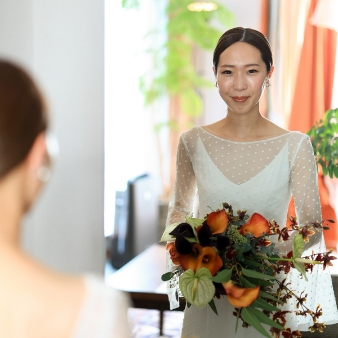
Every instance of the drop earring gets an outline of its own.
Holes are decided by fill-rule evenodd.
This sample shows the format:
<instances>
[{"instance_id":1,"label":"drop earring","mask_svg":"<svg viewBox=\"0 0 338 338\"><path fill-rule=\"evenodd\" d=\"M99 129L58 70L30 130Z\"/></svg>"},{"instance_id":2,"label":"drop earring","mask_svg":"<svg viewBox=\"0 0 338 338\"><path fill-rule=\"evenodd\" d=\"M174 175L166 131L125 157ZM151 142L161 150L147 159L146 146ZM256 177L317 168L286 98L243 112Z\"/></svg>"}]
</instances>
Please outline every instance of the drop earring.
<instances>
[{"instance_id":1,"label":"drop earring","mask_svg":"<svg viewBox=\"0 0 338 338\"><path fill-rule=\"evenodd\" d=\"M46 166L41 166L38 170L37 175L38 179L42 182L44 183L48 181L49 181L50 177L51 177L51 173L50 169Z\"/></svg>"},{"instance_id":2,"label":"drop earring","mask_svg":"<svg viewBox=\"0 0 338 338\"><path fill-rule=\"evenodd\" d=\"M218 88L218 84L216 80L214 85L217 89Z\"/></svg>"},{"instance_id":3,"label":"drop earring","mask_svg":"<svg viewBox=\"0 0 338 338\"><path fill-rule=\"evenodd\" d=\"M267 88L271 86L270 79L269 77L268 77L265 82L265 85Z\"/></svg>"}]
</instances>

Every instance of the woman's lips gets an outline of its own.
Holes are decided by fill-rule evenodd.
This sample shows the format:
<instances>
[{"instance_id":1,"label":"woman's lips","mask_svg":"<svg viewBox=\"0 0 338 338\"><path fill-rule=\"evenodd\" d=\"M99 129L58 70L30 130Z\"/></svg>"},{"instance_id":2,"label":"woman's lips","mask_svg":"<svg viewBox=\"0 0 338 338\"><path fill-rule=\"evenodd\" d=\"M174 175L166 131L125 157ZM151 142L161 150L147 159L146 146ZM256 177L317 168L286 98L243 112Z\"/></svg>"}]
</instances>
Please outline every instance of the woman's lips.
<instances>
[{"instance_id":1,"label":"woman's lips","mask_svg":"<svg viewBox=\"0 0 338 338\"><path fill-rule=\"evenodd\" d=\"M233 96L232 99L236 102L244 102L250 97L248 96Z\"/></svg>"}]
</instances>

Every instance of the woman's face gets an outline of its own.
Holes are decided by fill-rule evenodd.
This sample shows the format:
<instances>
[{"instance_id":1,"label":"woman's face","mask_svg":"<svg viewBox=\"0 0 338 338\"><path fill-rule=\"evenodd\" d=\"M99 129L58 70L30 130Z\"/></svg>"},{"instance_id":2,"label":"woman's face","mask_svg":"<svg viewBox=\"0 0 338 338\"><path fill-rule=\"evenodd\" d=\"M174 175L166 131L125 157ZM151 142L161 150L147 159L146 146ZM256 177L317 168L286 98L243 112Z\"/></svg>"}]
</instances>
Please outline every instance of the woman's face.
<instances>
[{"instance_id":1,"label":"woman's face","mask_svg":"<svg viewBox=\"0 0 338 338\"><path fill-rule=\"evenodd\" d=\"M255 111L259 111L259 101L263 93L265 86L265 80L270 77L273 71L273 66L268 75L266 65L262 59L259 50L250 44L243 42L236 42L225 50L220 56L218 66L216 77L220 95L227 105L229 113L233 113L243 115Z\"/></svg>"}]
</instances>

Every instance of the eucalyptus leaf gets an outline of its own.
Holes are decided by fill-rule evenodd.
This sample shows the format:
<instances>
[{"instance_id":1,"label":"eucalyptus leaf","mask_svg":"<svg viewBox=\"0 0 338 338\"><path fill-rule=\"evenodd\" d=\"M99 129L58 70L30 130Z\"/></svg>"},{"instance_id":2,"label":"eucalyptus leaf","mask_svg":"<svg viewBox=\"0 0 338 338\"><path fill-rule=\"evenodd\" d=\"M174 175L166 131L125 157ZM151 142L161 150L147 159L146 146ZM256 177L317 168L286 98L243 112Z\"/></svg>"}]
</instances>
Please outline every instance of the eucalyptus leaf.
<instances>
[{"instance_id":1,"label":"eucalyptus leaf","mask_svg":"<svg viewBox=\"0 0 338 338\"><path fill-rule=\"evenodd\" d=\"M259 295L260 297L270 299L275 301L278 302L283 303L280 300L273 296L268 293L261 290L260 289Z\"/></svg>"},{"instance_id":2,"label":"eucalyptus leaf","mask_svg":"<svg viewBox=\"0 0 338 338\"><path fill-rule=\"evenodd\" d=\"M196 271L196 275L192 269L187 270L179 277L179 287L184 298L191 304L199 308L203 308L211 301L215 294L215 287L213 283L210 279L211 275L210 271L206 268L202 267Z\"/></svg>"},{"instance_id":3,"label":"eucalyptus leaf","mask_svg":"<svg viewBox=\"0 0 338 338\"><path fill-rule=\"evenodd\" d=\"M224 283L228 282L231 278L232 274L232 270L230 269L226 269L219 272L219 273L211 278L212 281L218 283Z\"/></svg>"},{"instance_id":4,"label":"eucalyptus leaf","mask_svg":"<svg viewBox=\"0 0 338 338\"><path fill-rule=\"evenodd\" d=\"M270 311L279 311L279 309L271 304L267 302L264 300L259 296L251 305L251 307L259 308Z\"/></svg>"},{"instance_id":5,"label":"eucalyptus leaf","mask_svg":"<svg viewBox=\"0 0 338 338\"><path fill-rule=\"evenodd\" d=\"M161 276L161 280L164 281L168 281L175 275L171 272L168 272L166 273Z\"/></svg>"},{"instance_id":6,"label":"eucalyptus leaf","mask_svg":"<svg viewBox=\"0 0 338 338\"><path fill-rule=\"evenodd\" d=\"M211 308L216 315L218 315L217 309L213 299L208 303Z\"/></svg>"},{"instance_id":7,"label":"eucalyptus leaf","mask_svg":"<svg viewBox=\"0 0 338 338\"><path fill-rule=\"evenodd\" d=\"M252 270L242 268L242 274L248 277L263 279L267 280L272 279L277 279L277 277L276 276L272 276L268 275Z\"/></svg>"},{"instance_id":8,"label":"eucalyptus leaf","mask_svg":"<svg viewBox=\"0 0 338 338\"><path fill-rule=\"evenodd\" d=\"M244 321L246 322L254 328L265 337L270 338L272 338L271 337L262 325L256 316L251 310L251 308L250 308L246 307L248 308L243 308L241 312L241 315Z\"/></svg>"},{"instance_id":9,"label":"eucalyptus leaf","mask_svg":"<svg viewBox=\"0 0 338 338\"><path fill-rule=\"evenodd\" d=\"M260 322L276 328L282 330L284 329L284 327L274 321L261 311L255 308L251 307L249 307L248 310L255 315Z\"/></svg>"}]
</instances>

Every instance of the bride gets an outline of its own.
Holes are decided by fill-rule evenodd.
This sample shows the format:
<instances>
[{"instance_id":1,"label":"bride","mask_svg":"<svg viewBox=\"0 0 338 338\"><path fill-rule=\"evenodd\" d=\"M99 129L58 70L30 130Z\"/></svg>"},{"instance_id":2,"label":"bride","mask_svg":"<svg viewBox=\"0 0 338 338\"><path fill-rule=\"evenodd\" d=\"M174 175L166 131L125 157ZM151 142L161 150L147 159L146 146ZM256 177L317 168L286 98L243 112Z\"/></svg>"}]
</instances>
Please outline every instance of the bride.
<instances>
[{"instance_id":1,"label":"bride","mask_svg":"<svg viewBox=\"0 0 338 338\"><path fill-rule=\"evenodd\" d=\"M267 219L275 219L282 228L285 223L290 197L294 196L297 218L300 224L321 220L321 211L318 193L316 165L309 137L299 132L292 132L279 127L260 114L260 100L265 88L269 86L274 69L270 45L264 35L253 29L237 27L226 31L220 38L214 52L213 61L213 70L218 90L227 107L227 114L221 121L205 126L197 126L183 133L180 138L177 152L176 177L175 187L169 206L167 225L184 221L185 217L193 211L194 197L198 199L199 213L198 217L202 218L212 210L218 209L223 201L232 205L234 210L247 210L249 214L260 213ZM225 337L250 338L262 336L252 328L243 328L240 324L235 335L235 326L236 318L233 314L233 308L224 296L215 300L218 316L208 307L201 309L192 306L185 309L182 337ZM311 309L315 309L319 303L323 309L323 315L319 320L328 324L338 323L338 314L329 271L316 268L307 282L299 278L299 273L293 271L287 276L294 291L299 295L304 289L308 295L306 305ZM294 330L308 331L312 324L307 317L288 315L286 326ZM305 250L326 251L322 235L313 236ZM178 306L175 296L176 289L169 287L168 292L172 309ZM295 309L296 304L291 302L282 309ZM292 249L276 244L283 253ZM173 270L172 262L168 259L168 269Z\"/></svg>"},{"instance_id":2,"label":"bride","mask_svg":"<svg viewBox=\"0 0 338 338\"><path fill-rule=\"evenodd\" d=\"M43 184L48 178L50 162L46 132L48 123L45 106L39 91L30 76L17 66L5 61L0 60L0 300L0 337L21 338L87 338L130 337L127 316L128 302L123 294L115 290L106 288L100 280L90 275L81 277L67 275L51 270L32 259L20 248L21 221L26 212L30 210Z\"/></svg>"}]
</instances>

